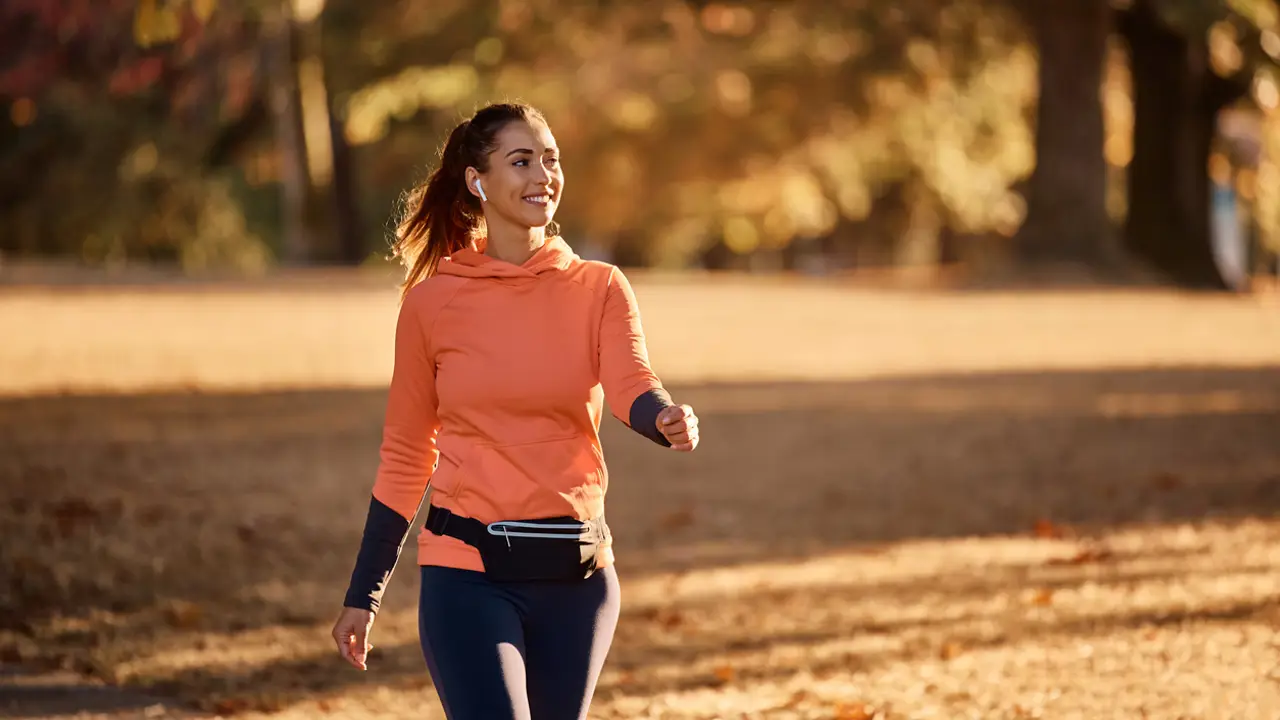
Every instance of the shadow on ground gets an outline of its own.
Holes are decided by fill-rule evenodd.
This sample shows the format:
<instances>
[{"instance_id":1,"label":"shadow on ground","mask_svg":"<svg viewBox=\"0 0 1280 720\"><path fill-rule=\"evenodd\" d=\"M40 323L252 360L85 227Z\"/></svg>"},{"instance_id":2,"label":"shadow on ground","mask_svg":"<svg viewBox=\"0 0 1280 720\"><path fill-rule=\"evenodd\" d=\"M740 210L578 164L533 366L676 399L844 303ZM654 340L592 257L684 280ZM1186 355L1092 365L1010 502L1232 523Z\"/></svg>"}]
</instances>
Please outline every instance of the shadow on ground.
<instances>
[{"instance_id":1,"label":"shadow on ground","mask_svg":"<svg viewBox=\"0 0 1280 720\"><path fill-rule=\"evenodd\" d=\"M329 389L290 393L19 398L0 400L0 483L5 488L0 607L0 662L74 670L211 705L219 698L254 696L273 706L339 694L352 685L427 686L417 645L397 642L376 650L379 673L348 673L323 643L351 567L375 467L384 391ZM610 420L602 432L611 470L609 509L624 578L810 557L827 552L875 552L899 540L1021 534L1047 522L1085 535L1124 525L1271 516L1280 508L1280 367L1232 370L1196 368L919 377L834 383L772 383L674 388L677 399L693 404L702 419L704 444L693 456L666 452ZM612 658L622 677L605 680L600 692L649 692L717 682L704 670L669 676L644 669L687 664L704 652L759 652L767 645L805 650L848 636L907 632L914 626L961 623L965 618L859 619L759 632L749 641L707 634L662 641L672 617L640 606L628 609ZM893 603L931 593L978 597L1025 580L1027 571L1003 567L901 581L815 585L803 591L827 604ZM315 639L304 650L281 657L214 665L176 662L171 670L122 671L138 652L181 654L229 641L269 646L275 633ZM795 601L800 589L683 604L680 623L705 613L754 612ZM1021 628L1018 632L1077 633L1136 623L1179 622L1136 611ZM888 650L814 655L813 663L874 663L938 649L907 644ZM393 580L387 607L410 612L418 580L406 562ZM1113 573L1101 582L1137 583L1187 571L1173 569ZM956 628L953 634L964 644L1000 643L1001 633ZM1261 605L1202 611L1204 621L1266 611ZM1037 582L1069 588L1101 579L1083 572Z\"/></svg>"}]
</instances>

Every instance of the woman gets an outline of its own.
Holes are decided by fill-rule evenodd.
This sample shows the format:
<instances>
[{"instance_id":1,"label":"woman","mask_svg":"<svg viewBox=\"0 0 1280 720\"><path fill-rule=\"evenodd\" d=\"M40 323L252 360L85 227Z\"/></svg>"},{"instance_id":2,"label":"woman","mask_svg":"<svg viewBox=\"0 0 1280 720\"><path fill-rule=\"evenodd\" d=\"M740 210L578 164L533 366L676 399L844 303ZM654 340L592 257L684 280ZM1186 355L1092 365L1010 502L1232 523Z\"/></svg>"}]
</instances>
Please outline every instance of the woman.
<instances>
[{"instance_id":1,"label":"woman","mask_svg":"<svg viewBox=\"0 0 1280 720\"><path fill-rule=\"evenodd\" d=\"M408 269L396 330L394 363L377 472L361 546L333 638L345 660L365 670L369 630L418 506L430 484L426 523L418 542L420 639L430 674L450 720L584 719L618 619L620 600L604 506L608 477L598 435L604 399L619 420L657 444L689 452L699 444L698 420L688 405L675 405L650 367L636 300L628 281L615 266L579 259L562 239L547 232L563 192L564 179L554 138L540 113L524 105L489 105L451 131L437 171L412 196L394 248Z\"/></svg>"}]
</instances>

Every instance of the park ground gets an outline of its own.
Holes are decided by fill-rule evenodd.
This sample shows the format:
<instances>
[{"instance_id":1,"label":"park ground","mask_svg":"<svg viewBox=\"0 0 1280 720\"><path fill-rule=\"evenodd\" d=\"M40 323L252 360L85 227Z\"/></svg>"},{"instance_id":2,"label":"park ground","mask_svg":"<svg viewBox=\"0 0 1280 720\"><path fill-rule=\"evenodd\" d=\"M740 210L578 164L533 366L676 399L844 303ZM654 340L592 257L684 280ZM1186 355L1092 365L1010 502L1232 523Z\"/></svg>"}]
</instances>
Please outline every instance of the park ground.
<instances>
[{"instance_id":1,"label":"park ground","mask_svg":"<svg viewBox=\"0 0 1280 720\"><path fill-rule=\"evenodd\" d=\"M702 419L703 445L692 456L664 451L608 419L603 431L624 601L621 624L593 706L592 718L1067 719L1263 720L1280 714L1280 303L1271 295L1228 297L1149 289L943 290L873 287L844 281L636 275L653 362L679 400L693 405ZM270 280L215 283L20 284L0 287L0 573L7 578L0 589L0 716L24 718L441 718L417 644L413 564L400 565L374 631L370 671L361 673L341 663L328 638L357 546L377 454L396 298L384 275L301 273Z\"/></svg>"}]
</instances>

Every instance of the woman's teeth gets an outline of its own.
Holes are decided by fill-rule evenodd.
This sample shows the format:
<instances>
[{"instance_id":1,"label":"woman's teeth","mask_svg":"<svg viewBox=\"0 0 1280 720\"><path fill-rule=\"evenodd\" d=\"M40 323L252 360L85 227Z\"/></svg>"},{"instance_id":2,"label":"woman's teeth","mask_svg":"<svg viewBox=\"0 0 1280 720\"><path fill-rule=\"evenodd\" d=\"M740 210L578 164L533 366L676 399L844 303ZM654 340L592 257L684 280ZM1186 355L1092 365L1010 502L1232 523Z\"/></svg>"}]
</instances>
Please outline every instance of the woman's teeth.
<instances>
[{"instance_id":1,"label":"woman's teeth","mask_svg":"<svg viewBox=\"0 0 1280 720\"><path fill-rule=\"evenodd\" d=\"M545 205L549 203L549 195L539 195L535 196L529 196L524 198L525 201L537 205Z\"/></svg>"}]
</instances>

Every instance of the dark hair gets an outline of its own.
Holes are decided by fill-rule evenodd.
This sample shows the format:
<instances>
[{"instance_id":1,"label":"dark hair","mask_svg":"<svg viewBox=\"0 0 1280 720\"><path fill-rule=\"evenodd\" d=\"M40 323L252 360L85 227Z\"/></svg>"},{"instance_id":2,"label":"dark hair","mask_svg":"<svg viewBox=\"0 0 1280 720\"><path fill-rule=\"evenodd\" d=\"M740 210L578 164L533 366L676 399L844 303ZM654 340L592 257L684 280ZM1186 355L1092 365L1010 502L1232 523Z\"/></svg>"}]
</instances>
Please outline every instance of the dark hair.
<instances>
[{"instance_id":1,"label":"dark hair","mask_svg":"<svg viewBox=\"0 0 1280 720\"><path fill-rule=\"evenodd\" d=\"M466 187L466 168L472 166L483 172L488 170L489 155L496 147L496 135L509 123L517 120L547 124L540 111L528 105L508 103L487 105L453 129L440 153L440 165L427 180L410 191L405 202L405 212L397 227L392 252L408 270L401 289L402 299L416 283L434 274L443 258L469 245L475 234L483 229L484 218L479 201Z\"/></svg>"}]
</instances>

